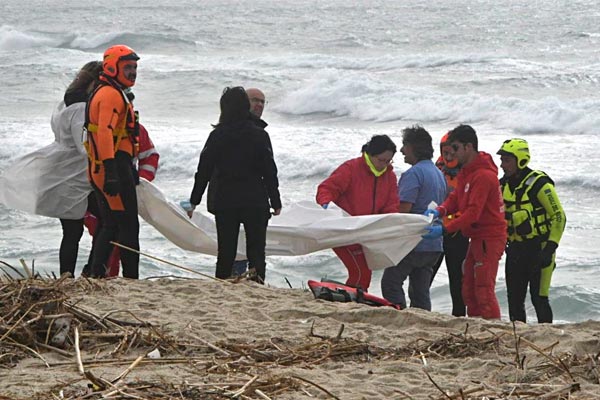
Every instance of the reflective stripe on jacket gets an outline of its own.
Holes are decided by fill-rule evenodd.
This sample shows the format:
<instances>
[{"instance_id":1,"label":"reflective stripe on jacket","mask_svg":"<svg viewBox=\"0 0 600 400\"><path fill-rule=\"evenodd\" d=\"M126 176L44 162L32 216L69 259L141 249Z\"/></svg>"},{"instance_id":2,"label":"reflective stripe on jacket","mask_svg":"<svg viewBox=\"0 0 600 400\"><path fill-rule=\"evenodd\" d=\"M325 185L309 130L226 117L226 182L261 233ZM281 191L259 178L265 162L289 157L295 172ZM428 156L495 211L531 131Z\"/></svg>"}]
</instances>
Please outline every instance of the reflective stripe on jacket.
<instances>
[{"instance_id":1,"label":"reflective stripe on jacket","mask_svg":"<svg viewBox=\"0 0 600 400\"><path fill-rule=\"evenodd\" d=\"M139 135L138 139L139 143L138 164L139 175L149 181L152 181L155 177L156 172L158 168L158 164L160 155L155 148L153 143L149 136L148 132L141 123L139 126Z\"/></svg>"},{"instance_id":2,"label":"reflective stripe on jacket","mask_svg":"<svg viewBox=\"0 0 600 400\"><path fill-rule=\"evenodd\" d=\"M540 237L543 241L550 240L558 244L565 228L566 218L562 206L555 191L553 182L543 171L531 171L527 173L513 190L505 177L501 180L503 197L505 205L505 215L508 225L508 241L522 241Z\"/></svg>"}]
</instances>

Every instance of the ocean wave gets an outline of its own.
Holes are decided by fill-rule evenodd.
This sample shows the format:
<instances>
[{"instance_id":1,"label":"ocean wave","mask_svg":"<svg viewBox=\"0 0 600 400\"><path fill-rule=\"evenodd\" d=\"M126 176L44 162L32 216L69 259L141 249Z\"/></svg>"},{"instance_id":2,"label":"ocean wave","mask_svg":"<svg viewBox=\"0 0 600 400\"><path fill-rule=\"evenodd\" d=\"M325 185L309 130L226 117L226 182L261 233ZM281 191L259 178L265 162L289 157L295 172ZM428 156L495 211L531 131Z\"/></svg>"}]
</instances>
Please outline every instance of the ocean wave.
<instances>
[{"instance_id":1,"label":"ocean wave","mask_svg":"<svg viewBox=\"0 0 600 400\"><path fill-rule=\"evenodd\" d=\"M66 47L83 50L103 50L111 45L124 43L133 48L138 52L151 48L153 52L177 53L183 49L196 48L196 42L184 39L180 37L175 33L160 34L154 33L134 33L125 31L116 33L95 35L79 34L72 40L66 44Z\"/></svg>"},{"instance_id":2,"label":"ocean wave","mask_svg":"<svg viewBox=\"0 0 600 400\"><path fill-rule=\"evenodd\" d=\"M266 67L279 68L301 68L314 69L333 68L343 70L360 70L381 71L394 70L402 68L436 68L454 65L488 63L493 61L497 58L491 56L471 55L461 55L457 56L447 55L412 55L399 57L395 55L386 55L379 57L363 57L332 55L316 54L308 54L289 56L267 56L255 61L257 63Z\"/></svg>"},{"instance_id":3,"label":"ocean wave","mask_svg":"<svg viewBox=\"0 0 600 400\"><path fill-rule=\"evenodd\" d=\"M23 32L6 25L2 25L0 28L0 51L10 51L28 48L32 48L48 46L56 46L60 44L61 40L51 36L33 32Z\"/></svg>"},{"instance_id":4,"label":"ocean wave","mask_svg":"<svg viewBox=\"0 0 600 400\"><path fill-rule=\"evenodd\" d=\"M590 189L594 192L600 191L600 177L596 175L586 177L584 176L574 176L564 177L555 183L567 189L572 188L579 188Z\"/></svg>"},{"instance_id":5,"label":"ocean wave","mask_svg":"<svg viewBox=\"0 0 600 400\"><path fill-rule=\"evenodd\" d=\"M154 51L171 52L177 52L185 48L196 48L196 42L179 37L176 33L166 33L162 34L152 33L134 33L126 31L120 31L96 34L90 33L77 33L69 32L57 33L30 31L22 31L3 24L0 28L0 51L13 51L27 49L48 47L53 48L62 48L86 51L100 51L111 45L125 43L138 51L150 48Z\"/></svg>"},{"instance_id":6,"label":"ocean wave","mask_svg":"<svg viewBox=\"0 0 600 400\"><path fill-rule=\"evenodd\" d=\"M551 303L554 315L556 319L565 320L571 322L580 322L589 319L598 320L600 317L600 293L581 286L570 286L552 285Z\"/></svg>"},{"instance_id":7,"label":"ocean wave","mask_svg":"<svg viewBox=\"0 0 600 400\"><path fill-rule=\"evenodd\" d=\"M600 38L600 32L595 32L575 31L569 31L567 32L566 32L565 36L569 37L580 38Z\"/></svg>"},{"instance_id":8,"label":"ocean wave","mask_svg":"<svg viewBox=\"0 0 600 400\"><path fill-rule=\"evenodd\" d=\"M580 99L572 100L547 97L532 99L473 93L458 94L448 93L425 86L399 86L362 75L345 74L341 75L336 71L329 70L316 75L300 88L290 91L275 108L278 112L291 115L306 115L323 113L338 116L352 117L360 120L380 122L393 121L418 121L422 123L452 123L461 122L468 123L487 122L498 128L516 131L522 134L549 133L565 132L570 134L597 133L600 122L600 116L596 111L600 106L600 99Z\"/></svg>"}]
</instances>

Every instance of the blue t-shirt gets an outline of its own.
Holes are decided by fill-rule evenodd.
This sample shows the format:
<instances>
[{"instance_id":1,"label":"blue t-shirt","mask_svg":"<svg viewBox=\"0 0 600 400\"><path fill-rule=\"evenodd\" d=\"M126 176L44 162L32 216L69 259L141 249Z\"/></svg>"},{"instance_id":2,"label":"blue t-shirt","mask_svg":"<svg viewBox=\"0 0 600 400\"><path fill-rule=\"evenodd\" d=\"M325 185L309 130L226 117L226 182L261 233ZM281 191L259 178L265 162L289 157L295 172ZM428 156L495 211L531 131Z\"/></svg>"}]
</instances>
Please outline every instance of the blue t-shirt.
<instances>
[{"instance_id":1,"label":"blue t-shirt","mask_svg":"<svg viewBox=\"0 0 600 400\"><path fill-rule=\"evenodd\" d=\"M416 214L423 214L432 201L439 205L445 200L447 190L445 177L442 173L431 160L421 160L400 175L398 192L401 202L407 202L413 204L410 212ZM420 252L427 251L443 251L443 237L435 239L424 239L415 247L414 251Z\"/></svg>"}]
</instances>

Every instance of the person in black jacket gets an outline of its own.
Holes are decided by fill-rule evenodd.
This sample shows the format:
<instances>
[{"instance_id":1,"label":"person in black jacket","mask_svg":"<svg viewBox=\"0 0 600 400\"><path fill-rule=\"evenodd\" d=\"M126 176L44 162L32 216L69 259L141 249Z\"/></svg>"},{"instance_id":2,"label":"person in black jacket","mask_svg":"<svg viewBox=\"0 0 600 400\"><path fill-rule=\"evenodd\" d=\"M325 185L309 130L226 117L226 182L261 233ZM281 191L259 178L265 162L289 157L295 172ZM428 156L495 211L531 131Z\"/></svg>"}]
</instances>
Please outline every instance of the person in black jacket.
<instances>
[{"instance_id":1,"label":"person in black jacket","mask_svg":"<svg viewBox=\"0 0 600 400\"><path fill-rule=\"evenodd\" d=\"M259 88L246 88L246 93L248 96L250 103L250 119L261 128L265 129L269 125L262 118L263 111L267 103L265 95ZM246 272L248 265L248 258L234 260L233 267L233 275L238 276L242 276Z\"/></svg>"},{"instance_id":2,"label":"person in black jacket","mask_svg":"<svg viewBox=\"0 0 600 400\"><path fill-rule=\"evenodd\" d=\"M264 283L266 266L265 257L266 233L271 207L274 215L279 215L282 207L278 187L277 168L275 163L268 133L251 119L249 99L243 87L226 87L223 92L220 103L221 112L219 122L209 136L201 153L190 200L192 208L188 213L191 217L194 208L200 203L207 186L210 182L208 197L208 211L215 215L217 231L218 249L216 272L215 276L223 280L232 276L232 267L236 254L240 223L243 223L246 236L246 252L250 267L256 271L256 280Z\"/></svg>"}]
</instances>

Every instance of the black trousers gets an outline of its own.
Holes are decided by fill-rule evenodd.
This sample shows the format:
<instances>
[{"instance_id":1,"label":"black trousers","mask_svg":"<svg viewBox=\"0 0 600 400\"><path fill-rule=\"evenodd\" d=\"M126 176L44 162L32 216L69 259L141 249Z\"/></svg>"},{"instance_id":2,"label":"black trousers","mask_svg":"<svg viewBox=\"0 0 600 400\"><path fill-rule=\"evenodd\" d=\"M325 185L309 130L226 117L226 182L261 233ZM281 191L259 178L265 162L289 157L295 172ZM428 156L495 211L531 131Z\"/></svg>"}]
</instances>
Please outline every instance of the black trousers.
<instances>
[{"instance_id":1,"label":"black trousers","mask_svg":"<svg viewBox=\"0 0 600 400\"><path fill-rule=\"evenodd\" d=\"M137 200L136 187L132 170L131 157L126 153L120 151L115 155L120 186L120 195L125 211L115 211L111 209L101 189L94 186L96 196L101 220L101 226L97 234L93 250L91 274L95 277L106 277L106 264L114 246L109 242L114 241L139 251L139 226ZM123 277L135 279L139 279L139 253L121 249L120 254Z\"/></svg>"},{"instance_id":2,"label":"black trousers","mask_svg":"<svg viewBox=\"0 0 600 400\"><path fill-rule=\"evenodd\" d=\"M540 296L540 286L542 271L538 263L538 256L542 246L541 241L531 240L521 242L513 242L509 244L506 250L506 260L505 269L509 314L510 320L526 322L526 317L525 302L528 285L530 293L531 299L537 315L538 323L552 323L553 319L553 313L547 296Z\"/></svg>"},{"instance_id":3,"label":"black trousers","mask_svg":"<svg viewBox=\"0 0 600 400\"><path fill-rule=\"evenodd\" d=\"M270 217L269 208L243 207L216 211L215 216L218 241L218 253L215 277L222 279L226 279L232 276L232 267L236 256L240 224L243 224L246 237L246 254L249 261L249 268L254 268L257 273L258 281L264 284L266 269L265 253L267 224Z\"/></svg>"},{"instance_id":4,"label":"black trousers","mask_svg":"<svg viewBox=\"0 0 600 400\"><path fill-rule=\"evenodd\" d=\"M61 242L59 253L59 271L61 275L66 272L69 272L74 278L78 253L79 243L84 231L84 219L60 219L63 236ZM96 199L93 190L88 196L88 205L87 210L97 216L98 210ZM92 260L92 256L93 244L88 260L88 264L90 264Z\"/></svg>"},{"instance_id":5,"label":"black trousers","mask_svg":"<svg viewBox=\"0 0 600 400\"><path fill-rule=\"evenodd\" d=\"M74 278L80 240L83 234L84 226L83 219L60 219L62 230L62 238L59 251L59 269L60 275L68 271Z\"/></svg>"},{"instance_id":6,"label":"black trousers","mask_svg":"<svg viewBox=\"0 0 600 400\"><path fill-rule=\"evenodd\" d=\"M434 273L432 277L432 282L444 258L446 259L447 271L448 271L449 285L452 302L452 316L466 316L466 308L462 296L462 267L469 245L469 239L458 232L457 233L444 235L443 247L444 253L434 268Z\"/></svg>"}]
</instances>

